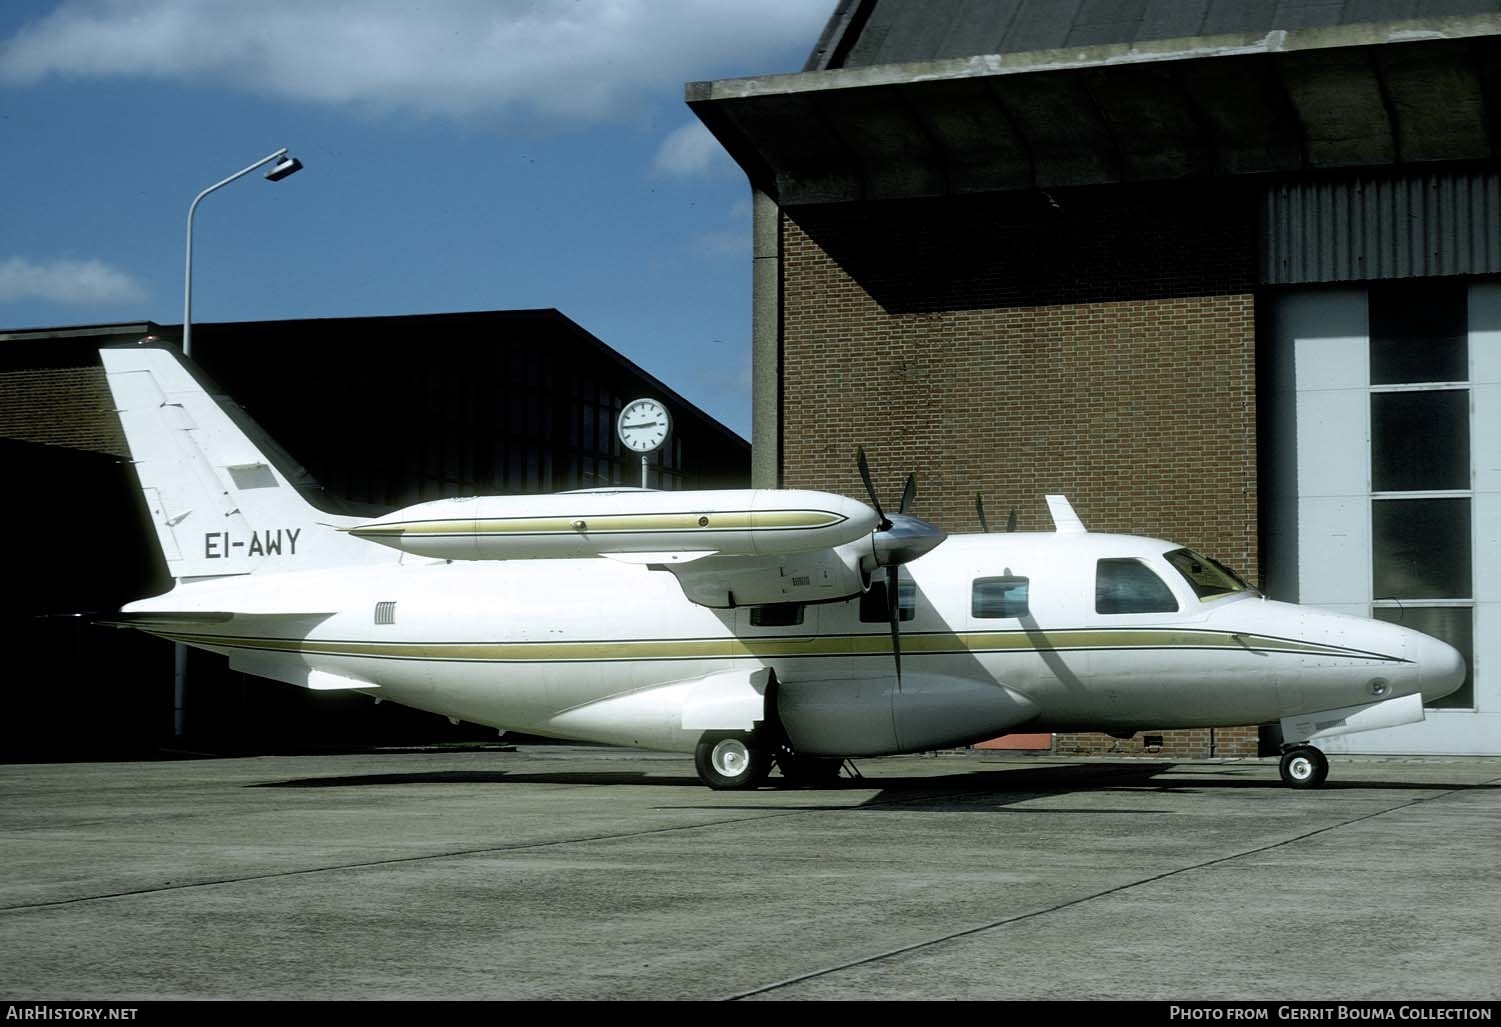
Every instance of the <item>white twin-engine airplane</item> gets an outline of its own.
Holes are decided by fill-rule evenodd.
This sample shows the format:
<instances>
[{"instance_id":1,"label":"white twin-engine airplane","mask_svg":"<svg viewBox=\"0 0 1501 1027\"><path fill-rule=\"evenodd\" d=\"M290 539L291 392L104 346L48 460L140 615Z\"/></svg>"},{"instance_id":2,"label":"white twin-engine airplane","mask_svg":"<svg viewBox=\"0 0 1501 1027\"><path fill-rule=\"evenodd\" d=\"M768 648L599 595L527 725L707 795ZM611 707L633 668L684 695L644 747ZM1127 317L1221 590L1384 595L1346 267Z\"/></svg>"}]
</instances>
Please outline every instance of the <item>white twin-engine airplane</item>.
<instances>
[{"instance_id":1,"label":"white twin-engine airplane","mask_svg":"<svg viewBox=\"0 0 1501 1027\"><path fill-rule=\"evenodd\" d=\"M1056 532L952 536L909 514L911 479L898 514L883 513L859 458L872 505L815 491L660 492L621 488L536 496L466 498L422 503L372 520L332 516L312 508L173 350L146 345L102 350L107 376L175 588L129 605L110 621L228 656L231 668L308 688L350 690L508 731L695 754L698 774L711 789L755 788L775 764L788 782L831 781L847 758L955 747L1015 731L1095 730L1126 737L1140 729L1280 723L1285 741L1281 777L1294 788L1323 783L1329 763L1312 740L1422 720L1424 703L1456 690L1466 673L1460 654L1443 642L1400 626L1267 600L1220 564L1166 540L1087 532L1063 497L1048 497Z\"/></svg>"}]
</instances>

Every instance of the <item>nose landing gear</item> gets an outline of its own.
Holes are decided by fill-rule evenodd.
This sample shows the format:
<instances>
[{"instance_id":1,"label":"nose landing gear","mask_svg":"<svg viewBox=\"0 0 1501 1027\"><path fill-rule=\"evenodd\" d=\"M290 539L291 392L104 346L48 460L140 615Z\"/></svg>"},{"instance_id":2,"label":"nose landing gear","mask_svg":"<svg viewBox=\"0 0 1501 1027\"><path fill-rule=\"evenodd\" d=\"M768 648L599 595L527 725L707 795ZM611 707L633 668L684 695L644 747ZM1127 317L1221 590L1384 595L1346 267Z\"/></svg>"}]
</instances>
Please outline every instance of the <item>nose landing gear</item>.
<instances>
[{"instance_id":1,"label":"nose landing gear","mask_svg":"<svg viewBox=\"0 0 1501 1027\"><path fill-rule=\"evenodd\" d=\"M1322 786L1327 777L1329 767L1327 758L1322 751L1312 745L1294 745L1286 748L1281 758L1279 769L1282 781L1290 787L1300 789L1310 789Z\"/></svg>"}]
</instances>

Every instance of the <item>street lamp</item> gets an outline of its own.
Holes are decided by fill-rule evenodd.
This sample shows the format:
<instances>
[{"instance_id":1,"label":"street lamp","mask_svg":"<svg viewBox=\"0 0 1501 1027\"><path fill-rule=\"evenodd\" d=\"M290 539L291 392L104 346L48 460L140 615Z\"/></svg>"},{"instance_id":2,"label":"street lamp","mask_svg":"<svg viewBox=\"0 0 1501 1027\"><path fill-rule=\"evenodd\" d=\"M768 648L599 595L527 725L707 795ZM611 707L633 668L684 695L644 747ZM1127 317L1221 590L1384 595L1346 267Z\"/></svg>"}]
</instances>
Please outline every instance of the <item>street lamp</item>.
<instances>
[{"instance_id":1,"label":"street lamp","mask_svg":"<svg viewBox=\"0 0 1501 1027\"><path fill-rule=\"evenodd\" d=\"M182 339L182 349L185 356L191 356L191 323L193 244L193 220L198 204L210 193L273 161L278 162L264 177L269 181L278 182L301 169L303 165L297 158L287 156L287 148L283 147L243 169L206 188L195 197L190 206L187 219L186 258Z\"/></svg>"},{"instance_id":2,"label":"street lamp","mask_svg":"<svg viewBox=\"0 0 1501 1027\"><path fill-rule=\"evenodd\" d=\"M191 356L191 318L193 251L193 220L199 203L212 192L273 161L278 161L265 176L268 181L277 182L300 170L303 164L296 158L287 156L287 148L283 147L250 165L201 191L192 201L187 218L185 277L182 337L182 351L185 356ZM174 737L182 738L185 729L186 646L180 642L174 644Z\"/></svg>"}]
</instances>

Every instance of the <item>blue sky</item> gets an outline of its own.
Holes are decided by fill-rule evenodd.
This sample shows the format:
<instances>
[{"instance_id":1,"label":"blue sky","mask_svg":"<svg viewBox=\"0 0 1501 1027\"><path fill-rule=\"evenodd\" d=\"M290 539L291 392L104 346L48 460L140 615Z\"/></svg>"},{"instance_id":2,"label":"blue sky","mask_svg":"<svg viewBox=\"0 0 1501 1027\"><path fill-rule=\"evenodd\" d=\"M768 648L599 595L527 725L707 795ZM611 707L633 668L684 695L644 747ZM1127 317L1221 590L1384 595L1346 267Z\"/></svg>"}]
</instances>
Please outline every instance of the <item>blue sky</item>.
<instances>
[{"instance_id":1,"label":"blue sky","mask_svg":"<svg viewBox=\"0 0 1501 1027\"><path fill-rule=\"evenodd\" d=\"M555 307L742 434L749 435L750 211L749 185L681 102L684 81L798 70L815 41L834 0L256 0L2 0L0 24L0 328L19 328L133 320L181 321L185 212L196 192L284 145L306 169L276 185L254 173L203 200L195 220L194 322Z\"/></svg>"}]
</instances>

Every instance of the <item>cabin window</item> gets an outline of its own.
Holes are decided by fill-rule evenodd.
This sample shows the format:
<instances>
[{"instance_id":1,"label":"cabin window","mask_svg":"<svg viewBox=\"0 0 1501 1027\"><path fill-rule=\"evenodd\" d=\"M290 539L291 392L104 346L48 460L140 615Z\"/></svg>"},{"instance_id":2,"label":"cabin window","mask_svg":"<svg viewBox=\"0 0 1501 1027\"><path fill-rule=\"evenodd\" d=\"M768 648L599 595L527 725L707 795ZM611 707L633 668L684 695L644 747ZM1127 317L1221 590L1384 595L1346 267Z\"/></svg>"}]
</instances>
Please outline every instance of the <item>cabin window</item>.
<instances>
[{"instance_id":1,"label":"cabin window","mask_svg":"<svg viewBox=\"0 0 1501 1027\"><path fill-rule=\"evenodd\" d=\"M1002 576L976 579L972 586L972 617L983 619L1008 619L1028 616L1029 579L1025 577Z\"/></svg>"},{"instance_id":2,"label":"cabin window","mask_svg":"<svg viewBox=\"0 0 1501 1027\"><path fill-rule=\"evenodd\" d=\"M870 589L861 596L859 608L859 620L863 623L888 623L889 619L886 581L882 578L872 582ZM898 590L898 618L900 622L911 621L915 615L916 585L911 580L899 579Z\"/></svg>"},{"instance_id":3,"label":"cabin window","mask_svg":"<svg viewBox=\"0 0 1501 1027\"><path fill-rule=\"evenodd\" d=\"M1186 580L1202 601L1247 590L1247 586L1239 577L1217 562L1185 548L1166 553L1165 558Z\"/></svg>"},{"instance_id":4,"label":"cabin window","mask_svg":"<svg viewBox=\"0 0 1501 1027\"><path fill-rule=\"evenodd\" d=\"M1149 568L1138 559L1120 558L1099 560L1097 566L1095 609L1099 614L1128 614L1176 612L1179 608L1175 597L1166 584Z\"/></svg>"},{"instance_id":5,"label":"cabin window","mask_svg":"<svg viewBox=\"0 0 1501 1027\"><path fill-rule=\"evenodd\" d=\"M801 625L804 621L805 604L795 603L776 603L752 608L750 612L750 622L753 627L784 627Z\"/></svg>"}]
</instances>

